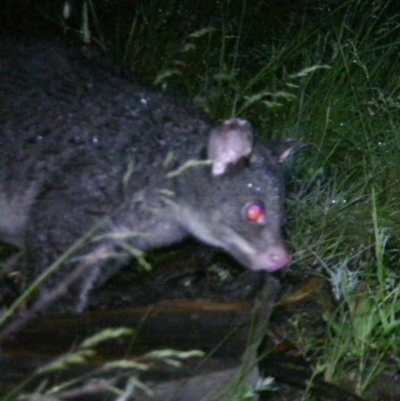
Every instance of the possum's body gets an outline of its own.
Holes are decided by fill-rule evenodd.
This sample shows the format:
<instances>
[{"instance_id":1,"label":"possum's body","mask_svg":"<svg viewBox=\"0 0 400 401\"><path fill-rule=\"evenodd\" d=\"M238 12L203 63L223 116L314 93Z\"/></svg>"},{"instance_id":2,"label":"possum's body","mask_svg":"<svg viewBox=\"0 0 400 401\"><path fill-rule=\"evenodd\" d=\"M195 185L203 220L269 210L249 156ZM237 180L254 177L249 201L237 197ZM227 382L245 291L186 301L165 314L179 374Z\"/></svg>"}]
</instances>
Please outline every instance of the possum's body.
<instances>
[{"instance_id":1,"label":"possum's body","mask_svg":"<svg viewBox=\"0 0 400 401\"><path fill-rule=\"evenodd\" d=\"M250 124L246 120L232 119L221 125L210 122L203 114L176 98L143 88L127 78L122 77L101 61L86 57L80 49L69 49L44 42L24 44L1 41L0 46L0 238L25 248L32 271L35 277L92 228L95 233L76 254L44 288L45 293L79 263L93 263L90 276L80 277L73 285L78 290L81 308L91 288L118 269L129 254L177 242L187 235L191 235L207 243L224 249L250 269L273 271L283 267L291 260L280 236L283 218L284 188L279 157L274 150L256 141Z\"/></svg>"}]
</instances>

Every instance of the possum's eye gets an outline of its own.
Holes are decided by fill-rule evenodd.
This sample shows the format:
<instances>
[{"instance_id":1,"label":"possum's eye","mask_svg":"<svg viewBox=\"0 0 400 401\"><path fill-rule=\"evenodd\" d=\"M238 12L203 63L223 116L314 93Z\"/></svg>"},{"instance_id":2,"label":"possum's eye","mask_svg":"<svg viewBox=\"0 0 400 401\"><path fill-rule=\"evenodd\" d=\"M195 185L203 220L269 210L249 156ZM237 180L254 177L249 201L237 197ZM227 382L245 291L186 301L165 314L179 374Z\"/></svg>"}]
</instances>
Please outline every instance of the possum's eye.
<instances>
[{"instance_id":1,"label":"possum's eye","mask_svg":"<svg viewBox=\"0 0 400 401\"><path fill-rule=\"evenodd\" d=\"M256 203L251 203L245 206L245 215L247 219L248 220L254 222L261 222L263 219L265 215L265 209L264 205L260 202L254 202Z\"/></svg>"}]
</instances>

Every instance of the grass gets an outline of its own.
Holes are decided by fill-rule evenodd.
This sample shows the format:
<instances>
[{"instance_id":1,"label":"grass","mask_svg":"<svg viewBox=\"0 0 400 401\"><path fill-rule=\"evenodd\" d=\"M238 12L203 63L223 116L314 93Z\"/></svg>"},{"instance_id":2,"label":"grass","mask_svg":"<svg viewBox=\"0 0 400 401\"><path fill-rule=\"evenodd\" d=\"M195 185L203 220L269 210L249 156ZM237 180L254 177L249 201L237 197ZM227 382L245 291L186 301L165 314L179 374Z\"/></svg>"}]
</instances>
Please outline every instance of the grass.
<instances>
[{"instance_id":1,"label":"grass","mask_svg":"<svg viewBox=\"0 0 400 401\"><path fill-rule=\"evenodd\" d=\"M95 348L107 342L109 346L115 341L120 341L124 338L134 338L134 331L126 328L116 328L114 329L106 329L86 339L81 343L75 345L73 349L59 356L35 371L33 375L27 379L12 391L1 398L5 401L14 400L40 400L47 401L51 400L78 399L88 396L104 399L129 400L139 389L148 396L154 396L153 391L139 380L139 374L149 370L154 364L165 364L176 368L181 366L183 361L192 358L204 356L201 351L187 351L161 350L150 352L140 357L132 358L116 358L104 363ZM84 370L74 369L85 363L89 363ZM64 374L71 371L68 376ZM28 388L33 385L33 389Z\"/></svg>"},{"instance_id":2,"label":"grass","mask_svg":"<svg viewBox=\"0 0 400 401\"><path fill-rule=\"evenodd\" d=\"M325 276L330 281L338 306L325 312L326 336L323 343L301 330L293 341L315 352L315 370L331 383L350 383L354 391L366 396L377 375L398 365L400 337L398 264L400 244L400 166L399 160L400 138L400 82L397 63L400 44L400 15L394 14L389 1L366 2L361 0L350 0L335 8L328 3L312 8L314 3L303 1L303 7L282 10L263 1L219 2L214 9L209 1L167 2L153 0L147 4L139 2L131 16L116 12L113 18L97 19L95 31L102 30L101 38L111 54L133 69L142 80L159 88L184 94L217 119L239 116L250 119L265 137L284 138L301 138L309 148L293 162L293 177L290 183L288 235L296 268Z\"/></svg>"},{"instance_id":3,"label":"grass","mask_svg":"<svg viewBox=\"0 0 400 401\"><path fill-rule=\"evenodd\" d=\"M322 345L308 337L307 342L317 349L316 370L330 382L341 383L351 380L354 391L361 395L366 394L377 375L399 363L392 357L399 354L398 274L397 269L400 230L399 141L399 80L395 61L399 50L399 16L390 13L388 2L369 3L349 0L333 11L323 8L315 10L317 18L311 19L311 10L295 12L291 23L287 21L278 27L279 35L274 35L258 25L257 36L247 25L246 8L235 7L237 26L232 23L227 4L221 5L219 25L206 24L200 35L187 35L164 60L164 64L157 67L156 83L174 90L181 90L218 118L222 119L235 115L251 119L265 136L300 138L309 144L307 152L294 162L295 172L289 200L289 238L295 253L295 266L306 271L311 270L327 277L338 300L337 309L326 312L327 337ZM249 2L244 7L252 8L255 3ZM193 60L206 60L195 65Z\"/></svg>"}]
</instances>

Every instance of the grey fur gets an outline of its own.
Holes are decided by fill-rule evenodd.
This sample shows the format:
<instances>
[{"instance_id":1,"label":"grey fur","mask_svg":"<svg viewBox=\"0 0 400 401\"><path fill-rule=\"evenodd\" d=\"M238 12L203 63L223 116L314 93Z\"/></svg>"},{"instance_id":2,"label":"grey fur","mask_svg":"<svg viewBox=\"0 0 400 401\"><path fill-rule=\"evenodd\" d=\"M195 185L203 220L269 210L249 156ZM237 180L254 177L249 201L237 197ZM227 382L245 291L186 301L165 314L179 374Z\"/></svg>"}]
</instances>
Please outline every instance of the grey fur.
<instances>
[{"instance_id":1,"label":"grey fur","mask_svg":"<svg viewBox=\"0 0 400 401\"><path fill-rule=\"evenodd\" d=\"M191 235L207 243L224 249L250 269L273 271L284 267L290 259L281 236L281 227L284 216L284 187L280 155L287 156L294 148L291 142L279 152L258 141L249 122L233 118L220 125L214 123L183 100L144 88L113 70L107 63L95 58L89 58L78 48L68 48L44 42L21 43L2 40L0 47L0 238L25 248L32 274L35 278L97 223L97 231L75 256L43 286L42 294L46 294L80 262L93 267L75 283L70 292L79 310L84 308L91 289L119 269L132 254L140 257L142 252L179 241L187 235ZM246 206L255 202L265 206L265 215L258 222L248 221L245 215Z\"/></svg>"}]
</instances>

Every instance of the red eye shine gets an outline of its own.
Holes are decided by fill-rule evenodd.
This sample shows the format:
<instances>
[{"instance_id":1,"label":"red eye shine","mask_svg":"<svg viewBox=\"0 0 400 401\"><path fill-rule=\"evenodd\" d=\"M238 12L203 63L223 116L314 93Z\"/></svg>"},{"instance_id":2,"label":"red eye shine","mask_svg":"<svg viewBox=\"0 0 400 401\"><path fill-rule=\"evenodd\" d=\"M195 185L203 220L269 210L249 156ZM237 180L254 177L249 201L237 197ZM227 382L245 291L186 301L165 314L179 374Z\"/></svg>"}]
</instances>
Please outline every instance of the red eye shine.
<instances>
[{"instance_id":1,"label":"red eye shine","mask_svg":"<svg viewBox=\"0 0 400 401\"><path fill-rule=\"evenodd\" d=\"M263 205L259 203L253 203L246 207L246 216L249 221L253 221L256 222L263 218L265 214L265 209Z\"/></svg>"}]
</instances>

